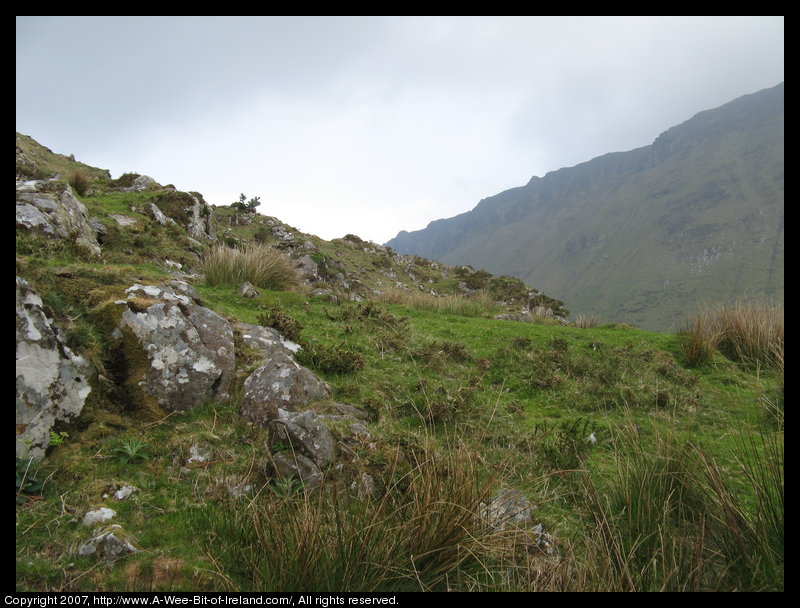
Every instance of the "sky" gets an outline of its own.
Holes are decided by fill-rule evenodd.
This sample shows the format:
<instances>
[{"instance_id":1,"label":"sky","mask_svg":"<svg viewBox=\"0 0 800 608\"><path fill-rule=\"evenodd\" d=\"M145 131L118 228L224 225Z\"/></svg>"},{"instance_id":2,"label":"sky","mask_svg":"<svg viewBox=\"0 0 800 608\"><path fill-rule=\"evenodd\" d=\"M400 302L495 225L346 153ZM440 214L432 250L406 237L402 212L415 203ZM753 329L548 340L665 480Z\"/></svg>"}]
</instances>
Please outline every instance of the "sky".
<instances>
[{"instance_id":1,"label":"sky","mask_svg":"<svg viewBox=\"0 0 800 608\"><path fill-rule=\"evenodd\" d=\"M484 198L527 183L531 178L605 154L649 145L661 133L698 113L784 81L784 17L32 17L16 16L16 129L56 152L111 171L114 178L128 171L149 175L161 183L202 193L207 202L220 205L260 196L260 213L328 240L351 233L380 244L404 230L419 230L434 220L467 212Z\"/></svg>"}]
</instances>

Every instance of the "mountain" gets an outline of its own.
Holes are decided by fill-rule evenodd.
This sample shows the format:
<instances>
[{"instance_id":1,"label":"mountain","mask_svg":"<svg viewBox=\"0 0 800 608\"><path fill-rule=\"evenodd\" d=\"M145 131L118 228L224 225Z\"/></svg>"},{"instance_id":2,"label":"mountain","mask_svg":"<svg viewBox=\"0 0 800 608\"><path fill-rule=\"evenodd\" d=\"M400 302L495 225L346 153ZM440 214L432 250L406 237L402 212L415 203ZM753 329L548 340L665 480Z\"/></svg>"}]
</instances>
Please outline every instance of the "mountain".
<instances>
[{"instance_id":1,"label":"mountain","mask_svg":"<svg viewBox=\"0 0 800 608\"><path fill-rule=\"evenodd\" d=\"M653 144L626 152L610 153L570 168L563 168L483 200L468 213L432 222L423 231L401 232L386 244L400 253L411 253L453 264L464 264L520 278L562 298L574 313L597 316L604 321L626 321L654 331L675 329L704 302L754 298L784 300L784 84L775 87L739 98L716 109L704 111L659 135Z\"/></svg>"}]
</instances>

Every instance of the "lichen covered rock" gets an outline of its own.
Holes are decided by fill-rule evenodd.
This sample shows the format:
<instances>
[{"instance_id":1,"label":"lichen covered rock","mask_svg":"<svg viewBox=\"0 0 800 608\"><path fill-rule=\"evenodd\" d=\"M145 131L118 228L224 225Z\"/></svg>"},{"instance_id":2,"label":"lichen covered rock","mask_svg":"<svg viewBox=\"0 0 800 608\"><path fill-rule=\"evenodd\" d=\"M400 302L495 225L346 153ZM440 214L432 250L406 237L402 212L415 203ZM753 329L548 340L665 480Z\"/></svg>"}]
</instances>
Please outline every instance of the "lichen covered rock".
<instances>
[{"instance_id":1,"label":"lichen covered rock","mask_svg":"<svg viewBox=\"0 0 800 608\"><path fill-rule=\"evenodd\" d=\"M41 459L48 445L50 433L56 422L71 422L79 415L90 392L89 378L92 370L85 360L71 351L61 339L56 329L52 327L42 308L42 301L25 280L17 277L16 282L16 455L22 458Z\"/></svg>"}]
</instances>

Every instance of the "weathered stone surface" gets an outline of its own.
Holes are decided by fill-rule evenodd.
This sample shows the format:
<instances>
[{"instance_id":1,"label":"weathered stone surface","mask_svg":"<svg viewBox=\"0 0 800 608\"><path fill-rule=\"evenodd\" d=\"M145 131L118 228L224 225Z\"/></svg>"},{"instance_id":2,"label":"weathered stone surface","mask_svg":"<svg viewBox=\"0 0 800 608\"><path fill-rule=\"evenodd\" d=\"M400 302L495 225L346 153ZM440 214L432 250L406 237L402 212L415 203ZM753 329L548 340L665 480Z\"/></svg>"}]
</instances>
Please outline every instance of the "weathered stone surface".
<instances>
[{"instance_id":1,"label":"weathered stone surface","mask_svg":"<svg viewBox=\"0 0 800 608\"><path fill-rule=\"evenodd\" d=\"M286 339L275 329L252 324L238 323L235 327L240 333L245 344L256 348L264 353L265 357L269 357L276 350L290 357L300 347L296 344Z\"/></svg>"},{"instance_id":2,"label":"weathered stone surface","mask_svg":"<svg viewBox=\"0 0 800 608\"><path fill-rule=\"evenodd\" d=\"M245 282L241 287L239 293L241 297L252 299L252 298L256 298L260 295L258 291L250 282Z\"/></svg>"},{"instance_id":3,"label":"weathered stone surface","mask_svg":"<svg viewBox=\"0 0 800 608\"><path fill-rule=\"evenodd\" d=\"M42 308L42 301L25 280L16 277L16 455L22 458L41 459L49 442L49 433L57 421L70 422L79 415L91 390L88 379L92 371L90 366L66 346L48 320Z\"/></svg>"},{"instance_id":4,"label":"weathered stone surface","mask_svg":"<svg viewBox=\"0 0 800 608\"><path fill-rule=\"evenodd\" d=\"M271 460L267 466L267 474L273 476L286 479L293 477L303 482L305 488L310 488L318 487L322 483L323 475L319 467L309 458L300 453L282 452L273 455Z\"/></svg>"},{"instance_id":5,"label":"weathered stone surface","mask_svg":"<svg viewBox=\"0 0 800 608\"><path fill-rule=\"evenodd\" d=\"M531 521L531 510L536 508L521 491L503 487L488 505L481 503L480 510L481 518L489 525L498 531L504 530L509 524L520 525Z\"/></svg>"},{"instance_id":6,"label":"weathered stone surface","mask_svg":"<svg viewBox=\"0 0 800 608\"><path fill-rule=\"evenodd\" d=\"M145 175L140 175L135 178L130 187L122 188L122 191L131 192L138 192L150 189L158 188L160 187L156 180L149 176Z\"/></svg>"},{"instance_id":7,"label":"weathered stone surface","mask_svg":"<svg viewBox=\"0 0 800 608\"><path fill-rule=\"evenodd\" d=\"M117 515L113 509L102 507L101 508L87 512L84 516L82 523L86 526L93 526L108 521Z\"/></svg>"},{"instance_id":8,"label":"weathered stone surface","mask_svg":"<svg viewBox=\"0 0 800 608\"><path fill-rule=\"evenodd\" d=\"M215 240L212 220L213 210L199 195L195 196L192 192L192 204L186 208L189 218L187 225L187 229L191 237L200 240Z\"/></svg>"},{"instance_id":9,"label":"weathered stone surface","mask_svg":"<svg viewBox=\"0 0 800 608\"><path fill-rule=\"evenodd\" d=\"M96 238L96 230L90 222L87 209L75 196L69 185L47 180L38 180L18 184L16 192L16 225L54 238L72 240L83 249L92 254L99 255L101 250Z\"/></svg>"},{"instance_id":10,"label":"weathered stone surface","mask_svg":"<svg viewBox=\"0 0 800 608\"><path fill-rule=\"evenodd\" d=\"M115 524L107 527L95 534L92 538L81 544L77 551L78 555L83 556L94 556L103 561L109 562L130 553L134 553L141 550L137 545L135 539L120 526Z\"/></svg>"},{"instance_id":11,"label":"weathered stone surface","mask_svg":"<svg viewBox=\"0 0 800 608\"><path fill-rule=\"evenodd\" d=\"M291 445L295 451L308 457L322 470L329 466L333 461L336 455L336 444L332 435L322 420L315 412L308 410L301 412L288 412L279 408L277 418L271 421L269 426L273 443L279 442Z\"/></svg>"},{"instance_id":12,"label":"weathered stone surface","mask_svg":"<svg viewBox=\"0 0 800 608\"><path fill-rule=\"evenodd\" d=\"M226 320L210 310L196 304L188 294L194 291L187 285L177 286L181 282L173 281L169 285L153 286L136 284L126 290L128 298L114 304L122 309L117 312L119 321L112 335L117 353L115 364L117 381L125 385L133 399L148 408L153 408L153 400L161 408L170 411L187 411L209 401L227 398L235 366L233 336L232 328Z\"/></svg>"},{"instance_id":13,"label":"weathered stone surface","mask_svg":"<svg viewBox=\"0 0 800 608\"><path fill-rule=\"evenodd\" d=\"M145 205L145 212L159 223L163 225L176 224L175 220L170 217L166 216L157 206L151 202L150 202Z\"/></svg>"},{"instance_id":14,"label":"weathered stone surface","mask_svg":"<svg viewBox=\"0 0 800 608\"><path fill-rule=\"evenodd\" d=\"M253 422L264 425L277 418L279 408L288 411L293 411L312 402L329 398L330 390L327 384L307 369L299 365L288 355L279 351L275 351L266 356L265 363L257 369L245 380L243 397L241 403L241 412L244 417Z\"/></svg>"}]
</instances>

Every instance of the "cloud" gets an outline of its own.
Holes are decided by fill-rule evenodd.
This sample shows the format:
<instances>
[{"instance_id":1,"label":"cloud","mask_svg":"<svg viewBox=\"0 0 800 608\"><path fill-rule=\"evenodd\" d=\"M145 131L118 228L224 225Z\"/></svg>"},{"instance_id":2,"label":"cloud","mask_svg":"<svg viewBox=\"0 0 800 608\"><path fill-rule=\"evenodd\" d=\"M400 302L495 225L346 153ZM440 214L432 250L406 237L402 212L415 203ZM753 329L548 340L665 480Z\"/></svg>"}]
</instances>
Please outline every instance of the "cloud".
<instances>
[{"instance_id":1,"label":"cloud","mask_svg":"<svg viewBox=\"0 0 800 608\"><path fill-rule=\"evenodd\" d=\"M230 203L242 192L265 201L261 210L307 232L330 238L350 232L377 241L472 208L480 199L525 183L532 177L606 153L649 144L659 133L700 111L783 81L783 18L738 17L17 17L17 128L53 149L118 173L134 170L203 194L213 203Z\"/></svg>"}]
</instances>

